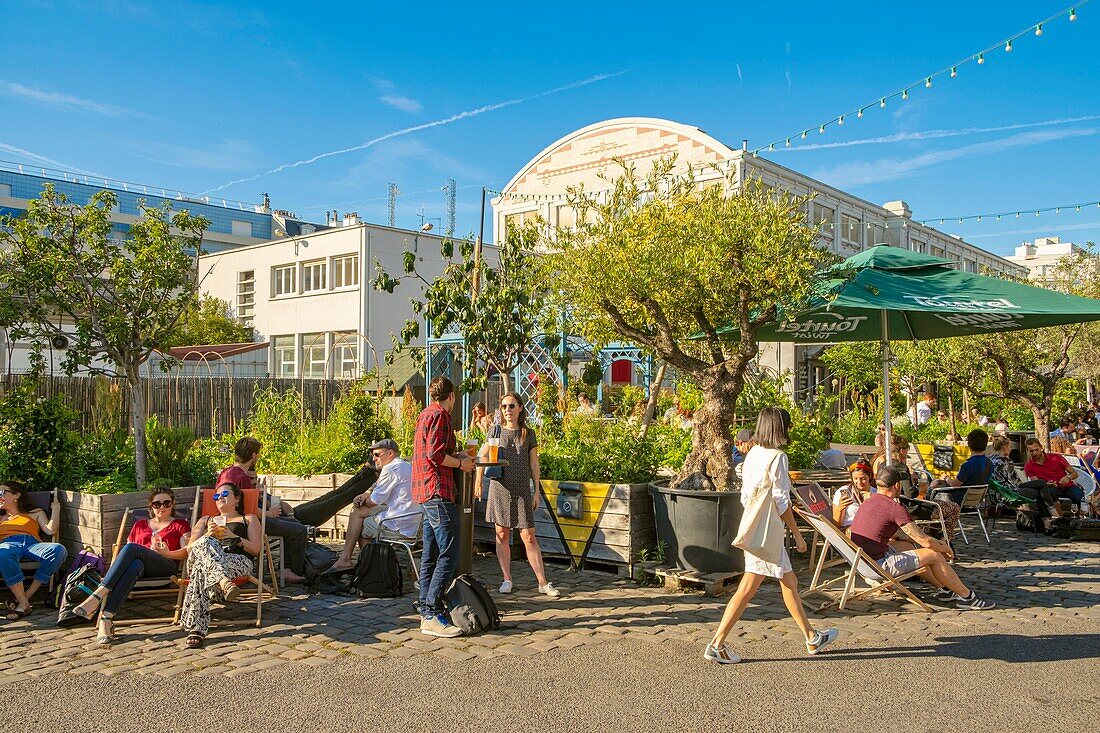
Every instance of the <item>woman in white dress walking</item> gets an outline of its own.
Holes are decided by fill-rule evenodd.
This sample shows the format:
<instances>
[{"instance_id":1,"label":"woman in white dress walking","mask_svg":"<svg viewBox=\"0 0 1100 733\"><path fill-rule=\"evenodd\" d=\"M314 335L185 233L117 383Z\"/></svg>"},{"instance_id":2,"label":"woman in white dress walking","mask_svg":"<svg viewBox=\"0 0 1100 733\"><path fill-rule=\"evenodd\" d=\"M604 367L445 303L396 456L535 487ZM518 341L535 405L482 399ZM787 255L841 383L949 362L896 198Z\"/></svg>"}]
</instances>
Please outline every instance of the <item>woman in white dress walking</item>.
<instances>
[{"instance_id":1,"label":"woman in white dress walking","mask_svg":"<svg viewBox=\"0 0 1100 733\"><path fill-rule=\"evenodd\" d=\"M744 549L745 570L737 590L729 602L712 640L705 648L704 659L724 664L740 663L741 658L726 647L726 639L766 577L775 578L780 581L784 604L804 635L808 654L816 654L837 638L838 632L835 628L817 632L811 625L804 612L798 589L797 579L783 544L784 524L791 530L797 552L806 552L805 541L797 529L789 496L791 489L788 459L782 448L788 444L790 414L781 408L769 407L760 411L753 445L743 463L741 500L744 508L736 544ZM755 553L770 555L767 559Z\"/></svg>"}]
</instances>

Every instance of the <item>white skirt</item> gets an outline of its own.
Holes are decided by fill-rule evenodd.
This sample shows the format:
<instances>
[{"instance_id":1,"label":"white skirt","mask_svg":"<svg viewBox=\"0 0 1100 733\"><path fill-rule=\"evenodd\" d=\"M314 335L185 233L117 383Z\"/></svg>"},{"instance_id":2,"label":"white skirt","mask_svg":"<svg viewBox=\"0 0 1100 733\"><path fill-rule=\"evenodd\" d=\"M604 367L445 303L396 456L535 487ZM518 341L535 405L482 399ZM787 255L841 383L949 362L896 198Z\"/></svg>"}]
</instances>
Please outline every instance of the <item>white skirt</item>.
<instances>
[{"instance_id":1,"label":"white skirt","mask_svg":"<svg viewBox=\"0 0 1100 733\"><path fill-rule=\"evenodd\" d=\"M744 552L745 564L745 572L772 578L782 578L785 574L793 570L785 546L782 551L782 555L778 564L770 563L747 551Z\"/></svg>"}]
</instances>

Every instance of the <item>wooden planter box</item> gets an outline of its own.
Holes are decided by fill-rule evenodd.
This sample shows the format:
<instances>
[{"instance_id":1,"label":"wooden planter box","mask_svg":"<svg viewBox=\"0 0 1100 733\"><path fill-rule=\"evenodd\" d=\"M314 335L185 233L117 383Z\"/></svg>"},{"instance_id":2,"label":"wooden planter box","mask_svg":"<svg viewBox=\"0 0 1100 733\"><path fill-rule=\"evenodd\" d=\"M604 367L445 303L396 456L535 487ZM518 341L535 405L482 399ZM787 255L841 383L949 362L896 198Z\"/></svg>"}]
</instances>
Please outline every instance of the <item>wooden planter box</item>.
<instances>
[{"instance_id":1,"label":"wooden planter box","mask_svg":"<svg viewBox=\"0 0 1100 733\"><path fill-rule=\"evenodd\" d=\"M632 577L640 549L653 549L657 543L652 499L648 491L648 484L622 484L563 482L543 480L540 487L541 499L535 514L536 533L543 555L570 559L578 568L587 564L617 566L621 574ZM562 482L569 487L580 487L583 493L583 513L581 518L562 517L558 513L559 486ZM495 539L493 526L484 520L485 507L482 499L475 510L475 541L492 543ZM522 544L518 532L513 532L512 545Z\"/></svg>"},{"instance_id":2,"label":"wooden planter box","mask_svg":"<svg viewBox=\"0 0 1100 733\"><path fill-rule=\"evenodd\" d=\"M119 494L85 494L80 492L62 491L60 495L61 513L60 539L71 555L88 546L98 554L108 559L115 543L125 510L147 508L149 495L146 491ZM176 512L178 516L189 518L197 487L173 488L177 504Z\"/></svg>"},{"instance_id":3,"label":"wooden planter box","mask_svg":"<svg viewBox=\"0 0 1100 733\"><path fill-rule=\"evenodd\" d=\"M323 495L339 487L352 478L354 474L331 473L305 477L290 475L267 475L268 491L274 495L294 506ZM342 539L347 527L351 504L339 511L336 516L318 528L319 531L337 539Z\"/></svg>"}]
</instances>

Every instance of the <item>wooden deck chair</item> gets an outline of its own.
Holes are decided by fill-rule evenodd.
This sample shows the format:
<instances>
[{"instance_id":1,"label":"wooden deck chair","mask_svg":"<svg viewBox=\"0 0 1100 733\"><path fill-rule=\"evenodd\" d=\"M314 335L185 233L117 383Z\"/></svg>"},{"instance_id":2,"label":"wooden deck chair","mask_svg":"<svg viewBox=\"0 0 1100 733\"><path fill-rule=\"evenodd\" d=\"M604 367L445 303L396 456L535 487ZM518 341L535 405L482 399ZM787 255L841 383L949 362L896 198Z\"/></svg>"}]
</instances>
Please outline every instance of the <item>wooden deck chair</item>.
<instances>
[{"instance_id":1,"label":"wooden deck chair","mask_svg":"<svg viewBox=\"0 0 1100 733\"><path fill-rule=\"evenodd\" d=\"M59 489L51 491L42 491L28 492L28 497L34 506L44 511L49 518L53 501L59 498ZM33 577L40 564L40 560L21 560L19 564L24 574L26 582ZM47 586L47 592L52 591L60 575L65 576L68 559L66 563L62 563L58 570L51 578ZM58 542L57 538L45 536L43 541L50 542Z\"/></svg>"},{"instance_id":2,"label":"wooden deck chair","mask_svg":"<svg viewBox=\"0 0 1100 733\"><path fill-rule=\"evenodd\" d=\"M166 577L142 577L137 582L127 598L179 597L179 580L182 575L178 574ZM149 510L144 508L132 509L126 507L111 556L111 564L115 562L128 536L133 524L142 519L148 520L150 515ZM114 626L172 622L176 619L180 610L178 604L171 616L147 618L112 618Z\"/></svg>"},{"instance_id":3,"label":"wooden deck chair","mask_svg":"<svg viewBox=\"0 0 1100 733\"><path fill-rule=\"evenodd\" d=\"M828 552L822 552L806 595L819 594L828 596L827 590L838 584L843 584L840 597L819 606L817 610L821 611L836 605L843 611L848 601L881 593L891 593L916 605L923 610L931 613L933 609L914 595L903 585L902 581L918 573L919 569L896 578L890 575L831 522L811 512L795 507L795 512L811 525L825 540L829 549L836 551L850 567L849 571L837 578L822 582L821 577ZM860 580L868 587L861 589L856 589Z\"/></svg>"},{"instance_id":4,"label":"wooden deck chair","mask_svg":"<svg viewBox=\"0 0 1100 733\"><path fill-rule=\"evenodd\" d=\"M799 505L805 510L810 511L819 516L831 521L831 503L829 494L822 489L818 483L810 481L796 484L791 493ZM809 566L814 566L819 539L822 543L822 552L826 551L827 545L815 529L809 545Z\"/></svg>"},{"instance_id":5,"label":"wooden deck chair","mask_svg":"<svg viewBox=\"0 0 1100 733\"><path fill-rule=\"evenodd\" d=\"M275 572L270 543L266 533L266 513L259 510L261 489L242 489L244 497L244 506L241 513L257 515L261 523L261 554L254 560L256 574L233 579L234 583L240 586L250 585L255 589L254 593L242 594L242 601L256 603L256 615L255 626L260 627L262 620L263 602L278 599L278 579ZM196 525L200 516L215 516L218 512L212 497L215 492L215 488L203 488L197 492L195 504L192 511L191 521L192 527ZM184 567L184 576L179 583L176 614L174 622L178 623L182 610L183 601L188 581L185 562ZM271 580L270 584L264 583L265 565Z\"/></svg>"}]
</instances>

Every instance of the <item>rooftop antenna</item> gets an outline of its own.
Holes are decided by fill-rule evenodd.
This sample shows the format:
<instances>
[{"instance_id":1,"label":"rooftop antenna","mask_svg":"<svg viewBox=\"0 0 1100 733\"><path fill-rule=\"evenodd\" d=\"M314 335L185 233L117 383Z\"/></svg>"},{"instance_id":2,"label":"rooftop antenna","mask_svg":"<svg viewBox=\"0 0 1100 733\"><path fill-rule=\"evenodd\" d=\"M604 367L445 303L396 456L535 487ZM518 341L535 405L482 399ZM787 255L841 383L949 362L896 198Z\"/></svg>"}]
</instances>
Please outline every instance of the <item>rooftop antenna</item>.
<instances>
[{"instance_id":1,"label":"rooftop antenna","mask_svg":"<svg viewBox=\"0 0 1100 733\"><path fill-rule=\"evenodd\" d=\"M447 209L447 221L445 231L445 236L449 238L453 237L455 229L456 213L456 192L457 188L455 179L449 178L446 185L442 190L446 193Z\"/></svg>"},{"instance_id":2,"label":"rooftop antenna","mask_svg":"<svg viewBox=\"0 0 1100 733\"><path fill-rule=\"evenodd\" d=\"M390 227L395 227L396 211L396 199L399 194L398 186L394 181L389 184L388 203L388 223Z\"/></svg>"}]
</instances>

